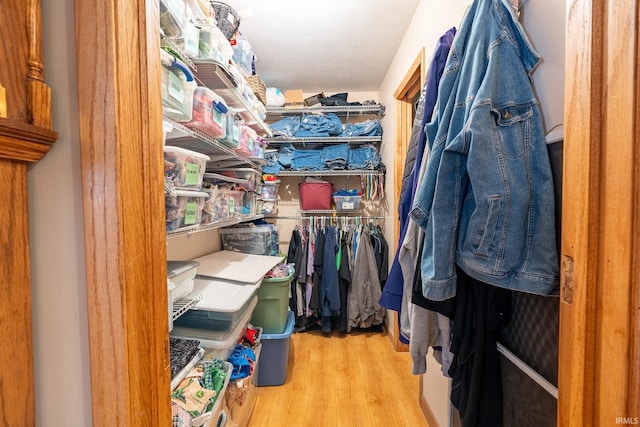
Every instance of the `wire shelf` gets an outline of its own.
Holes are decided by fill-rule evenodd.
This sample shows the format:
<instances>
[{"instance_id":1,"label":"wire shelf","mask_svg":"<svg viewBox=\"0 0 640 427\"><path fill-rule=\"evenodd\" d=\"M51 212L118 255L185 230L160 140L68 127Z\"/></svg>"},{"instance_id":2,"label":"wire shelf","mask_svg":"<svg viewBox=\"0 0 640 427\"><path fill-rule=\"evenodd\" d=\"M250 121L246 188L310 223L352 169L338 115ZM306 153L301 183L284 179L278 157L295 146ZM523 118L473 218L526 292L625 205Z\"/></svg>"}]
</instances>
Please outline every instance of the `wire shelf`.
<instances>
[{"instance_id":1,"label":"wire shelf","mask_svg":"<svg viewBox=\"0 0 640 427\"><path fill-rule=\"evenodd\" d=\"M301 137L285 138L281 137L265 138L269 145L277 145L286 143L299 144L331 144L346 143L356 145L356 144L377 143L382 142L382 136L353 136L349 137L339 136L333 137Z\"/></svg>"},{"instance_id":2,"label":"wire shelf","mask_svg":"<svg viewBox=\"0 0 640 427\"><path fill-rule=\"evenodd\" d=\"M235 152L232 148L228 147L217 140L198 130L189 128L180 123L164 118L164 120L171 123L172 129L167 135L165 145L177 146L197 152L208 156L212 159L210 163L214 166L234 167L247 165L253 168L259 168L264 162L255 158L251 158L243 156Z\"/></svg>"},{"instance_id":3,"label":"wire shelf","mask_svg":"<svg viewBox=\"0 0 640 427\"><path fill-rule=\"evenodd\" d=\"M384 116L385 112L385 107L381 104L371 104L367 105L332 106L289 107L267 107L267 116L281 116L297 114L305 114L334 113L339 116L364 115L373 115Z\"/></svg>"},{"instance_id":4,"label":"wire shelf","mask_svg":"<svg viewBox=\"0 0 640 427\"><path fill-rule=\"evenodd\" d=\"M298 176L302 177L311 176L341 176L384 175L384 173L378 170L320 170L318 171L281 171L277 173L277 176Z\"/></svg>"},{"instance_id":5,"label":"wire shelf","mask_svg":"<svg viewBox=\"0 0 640 427\"><path fill-rule=\"evenodd\" d=\"M205 225L197 225L192 227L181 229L171 232L167 232L166 236L167 240L180 236L190 235L206 231L208 231L228 226L234 225L245 222L248 222L259 219L264 218L264 214L255 215L238 217L227 220Z\"/></svg>"}]
</instances>

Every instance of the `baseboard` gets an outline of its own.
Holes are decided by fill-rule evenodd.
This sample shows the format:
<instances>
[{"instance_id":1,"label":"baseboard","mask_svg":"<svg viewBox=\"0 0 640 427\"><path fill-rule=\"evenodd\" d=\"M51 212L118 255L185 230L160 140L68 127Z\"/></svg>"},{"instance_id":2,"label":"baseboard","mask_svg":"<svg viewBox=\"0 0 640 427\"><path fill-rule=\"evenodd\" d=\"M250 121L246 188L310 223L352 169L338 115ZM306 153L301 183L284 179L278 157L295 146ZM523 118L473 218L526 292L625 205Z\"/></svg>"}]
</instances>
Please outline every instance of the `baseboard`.
<instances>
[{"instance_id":1,"label":"baseboard","mask_svg":"<svg viewBox=\"0 0 640 427\"><path fill-rule=\"evenodd\" d=\"M428 427L440 427L437 421L435 416L431 410L427 401L424 395L420 389L420 407L427 421Z\"/></svg>"},{"instance_id":2,"label":"baseboard","mask_svg":"<svg viewBox=\"0 0 640 427\"><path fill-rule=\"evenodd\" d=\"M402 342L399 340L400 334L397 318L397 312L391 310L387 310L387 316L386 325L388 332L393 332L387 334L391 342L393 349L397 352L409 352L409 345Z\"/></svg>"}]
</instances>

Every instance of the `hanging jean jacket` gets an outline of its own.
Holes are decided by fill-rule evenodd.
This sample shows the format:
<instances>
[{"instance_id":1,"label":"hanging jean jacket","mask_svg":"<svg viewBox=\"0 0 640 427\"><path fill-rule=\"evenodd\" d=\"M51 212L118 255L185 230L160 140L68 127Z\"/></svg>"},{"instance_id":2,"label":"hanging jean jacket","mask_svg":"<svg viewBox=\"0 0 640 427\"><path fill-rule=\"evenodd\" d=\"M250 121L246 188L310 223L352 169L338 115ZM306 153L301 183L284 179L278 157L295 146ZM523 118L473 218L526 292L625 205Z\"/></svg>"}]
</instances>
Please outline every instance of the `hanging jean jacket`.
<instances>
[{"instance_id":1,"label":"hanging jean jacket","mask_svg":"<svg viewBox=\"0 0 640 427\"><path fill-rule=\"evenodd\" d=\"M424 297L437 301L454 297L456 288L456 263L470 276L486 283L510 289L538 294L549 294L559 283L559 270L555 239L553 182L540 110L529 75L540 61L507 0L475 0L470 7L454 40L439 87L438 100L434 117L426 127L430 153L424 178L416 194L411 217L426 231L421 265Z\"/></svg>"}]
</instances>

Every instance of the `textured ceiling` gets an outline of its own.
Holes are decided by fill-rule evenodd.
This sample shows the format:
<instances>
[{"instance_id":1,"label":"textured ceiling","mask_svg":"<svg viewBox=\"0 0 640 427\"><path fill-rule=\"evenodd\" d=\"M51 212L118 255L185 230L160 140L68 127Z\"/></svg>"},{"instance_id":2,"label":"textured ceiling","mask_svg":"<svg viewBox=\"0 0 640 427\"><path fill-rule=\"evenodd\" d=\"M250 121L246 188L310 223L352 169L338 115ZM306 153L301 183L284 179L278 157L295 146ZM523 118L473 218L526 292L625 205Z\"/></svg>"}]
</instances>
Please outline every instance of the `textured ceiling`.
<instances>
[{"instance_id":1,"label":"textured ceiling","mask_svg":"<svg viewBox=\"0 0 640 427\"><path fill-rule=\"evenodd\" d=\"M420 0L329 0L315 1L293 0L229 0L225 2L235 9L241 16L240 32L247 37L256 55L256 71L268 86L283 89L298 89L322 91L328 94L340 91L377 91L402 39Z\"/></svg>"}]
</instances>

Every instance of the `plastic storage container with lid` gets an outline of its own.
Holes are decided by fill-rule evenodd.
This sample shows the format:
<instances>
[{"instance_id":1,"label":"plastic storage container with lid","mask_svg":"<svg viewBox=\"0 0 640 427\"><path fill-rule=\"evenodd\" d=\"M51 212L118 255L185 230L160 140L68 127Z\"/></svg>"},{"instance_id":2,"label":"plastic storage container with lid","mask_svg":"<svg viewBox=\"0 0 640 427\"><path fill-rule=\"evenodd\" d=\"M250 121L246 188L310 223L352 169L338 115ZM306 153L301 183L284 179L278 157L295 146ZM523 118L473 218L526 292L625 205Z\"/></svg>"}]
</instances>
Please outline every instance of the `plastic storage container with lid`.
<instances>
[{"instance_id":1,"label":"plastic storage container with lid","mask_svg":"<svg viewBox=\"0 0 640 427\"><path fill-rule=\"evenodd\" d=\"M256 192L258 184L261 180L261 173L257 170L249 168L238 168L236 169L216 169L215 173L228 177L241 180L245 181L238 185L245 190L251 192ZM206 172L214 172L209 170Z\"/></svg>"},{"instance_id":2,"label":"plastic storage container with lid","mask_svg":"<svg viewBox=\"0 0 640 427\"><path fill-rule=\"evenodd\" d=\"M176 121L188 121L192 119L193 99L193 94L194 90L197 86L192 73L184 63L163 50L161 50L161 81L162 111L164 116Z\"/></svg>"},{"instance_id":3,"label":"plastic storage container with lid","mask_svg":"<svg viewBox=\"0 0 640 427\"><path fill-rule=\"evenodd\" d=\"M193 110L191 120L184 123L185 126L192 128L197 129L213 138L223 138L226 136L228 108L227 104L222 97L207 87L198 86L194 91L193 96Z\"/></svg>"},{"instance_id":4,"label":"plastic storage container with lid","mask_svg":"<svg viewBox=\"0 0 640 427\"><path fill-rule=\"evenodd\" d=\"M240 144L240 127L244 121L236 116L235 110L231 108L229 110L229 114L227 118L227 122L226 133L225 137L218 141L231 148L238 148Z\"/></svg>"},{"instance_id":5,"label":"plastic storage container with lid","mask_svg":"<svg viewBox=\"0 0 640 427\"><path fill-rule=\"evenodd\" d=\"M200 39L200 46L199 57L202 59L208 59L216 61L224 65L228 64L233 55L233 49L229 41L220 30L220 29L215 26L204 26L201 28Z\"/></svg>"},{"instance_id":6,"label":"plastic storage container with lid","mask_svg":"<svg viewBox=\"0 0 640 427\"><path fill-rule=\"evenodd\" d=\"M197 190L202 187L204 174L206 169L206 165L210 158L206 155L179 147L171 146L164 146L164 181L166 186L173 188L191 190Z\"/></svg>"},{"instance_id":7,"label":"plastic storage container with lid","mask_svg":"<svg viewBox=\"0 0 640 427\"><path fill-rule=\"evenodd\" d=\"M209 224L218 222L241 216L242 214L243 192L224 189L209 188L201 191L208 193L209 197L205 202L205 206L202 215L202 224Z\"/></svg>"},{"instance_id":8,"label":"plastic storage container with lid","mask_svg":"<svg viewBox=\"0 0 640 427\"><path fill-rule=\"evenodd\" d=\"M295 274L293 273L288 276L280 278L264 278L260 287L257 292L258 298L258 303L253 313L251 321L254 325L262 327L264 333L269 334L273 333L278 334L284 333L286 327L289 304L289 291L291 282Z\"/></svg>"},{"instance_id":9,"label":"plastic storage container with lid","mask_svg":"<svg viewBox=\"0 0 640 427\"><path fill-rule=\"evenodd\" d=\"M174 321L174 327L181 327L219 331L231 331L238 323L250 305L257 289L262 285L260 283L252 284L240 284L219 280L197 278L191 295L199 295L201 299L193 308Z\"/></svg>"},{"instance_id":10,"label":"plastic storage container with lid","mask_svg":"<svg viewBox=\"0 0 640 427\"><path fill-rule=\"evenodd\" d=\"M217 358L227 360L236 344L241 338L251 317L253 311L258 300L258 297L254 295L239 321L231 331L221 331L183 327L174 325L170 335L172 337L190 339L198 339L205 352L203 356L203 360L210 360Z\"/></svg>"},{"instance_id":11,"label":"plastic storage container with lid","mask_svg":"<svg viewBox=\"0 0 640 427\"><path fill-rule=\"evenodd\" d=\"M160 27L164 33L164 36L170 38L177 38L182 36L185 23L187 22L185 13L186 11L186 6L183 0L160 0Z\"/></svg>"},{"instance_id":12,"label":"plastic storage container with lid","mask_svg":"<svg viewBox=\"0 0 640 427\"><path fill-rule=\"evenodd\" d=\"M361 196L334 196L333 197L337 210L358 210L360 207Z\"/></svg>"},{"instance_id":13,"label":"plastic storage container with lid","mask_svg":"<svg viewBox=\"0 0 640 427\"><path fill-rule=\"evenodd\" d=\"M251 45L245 36L237 36L234 41L234 44L232 45L233 51L233 61L241 67L246 76L253 75L253 66L255 59L254 51Z\"/></svg>"},{"instance_id":14,"label":"plastic storage container with lid","mask_svg":"<svg viewBox=\"0 0 640 427\"><path fill-rule=\"evenodd\" d=\"M200 224L206 197L209 197L206 193L195 191L175 190L170 194L165 195L166 225L166 232L173 232L183 228L195 226Z\"/></svg>"},{"instance_id":15,"label":"plastic storage container with lid","mask_svg":"<svg viewBox=\"0 0 640 427\"><path fill-rule=\"evenodd\" d=\"M275 181L265 181L262 186L261 193L261 197L265 200L276 200L278 196L278 191L279 185L281 181L277 180Z\"/></svg>"},{"instance_id":16,"label":"plastic storage container with lid","mask_svg":"<svg viewBox=\"0 0 640 427\"><path fill-rule=\"evenodd\" d=\"M240 126L240 143L238 148L236 148L236 152L241 155L248 157L252 157L254 152L254 147L256 140L258 136L255 130L244 124Z\"/></svg>"},{"instance_id":17,"label":"plastic storage container with lid","mask_svg":"<svg viewBox=\"0 0 640 427\"><path fill-rule=\"evenodd\" d=\"M194 287L198 266L201 264L197 261L167 261L167 277L170 283L174 284L171 296L174 302L184 297L192 292Z\"/></svg>"},{"instance_id":18,"label":"plastic storage container with lid","mask_svg":"<svg viewBox=\"0 0 640 427\"><path fill-rule=\"evenodd\" d=\"M262 334L261 339L262 349L261 356L258 362L258 386L278 386L285 383L287 376L290 341L295 322L295 317L293 312L289 311L287 315L287 320L285 329L282 334Z\"/></svg>"},{"instance_id":19,"label":"plastic storage container with lid","mask_svg":"<svg viewBox=\"0 0 640 427\"><path fill-rule=\"evenodd\" d=\"M222 239L223 247L226 250L257 255L277 255L272 250L272 229L269 227L257 227L253 226L249 227L235 227L223 228L219 230L220 235Z\"/></svg>"}]
</instances>

